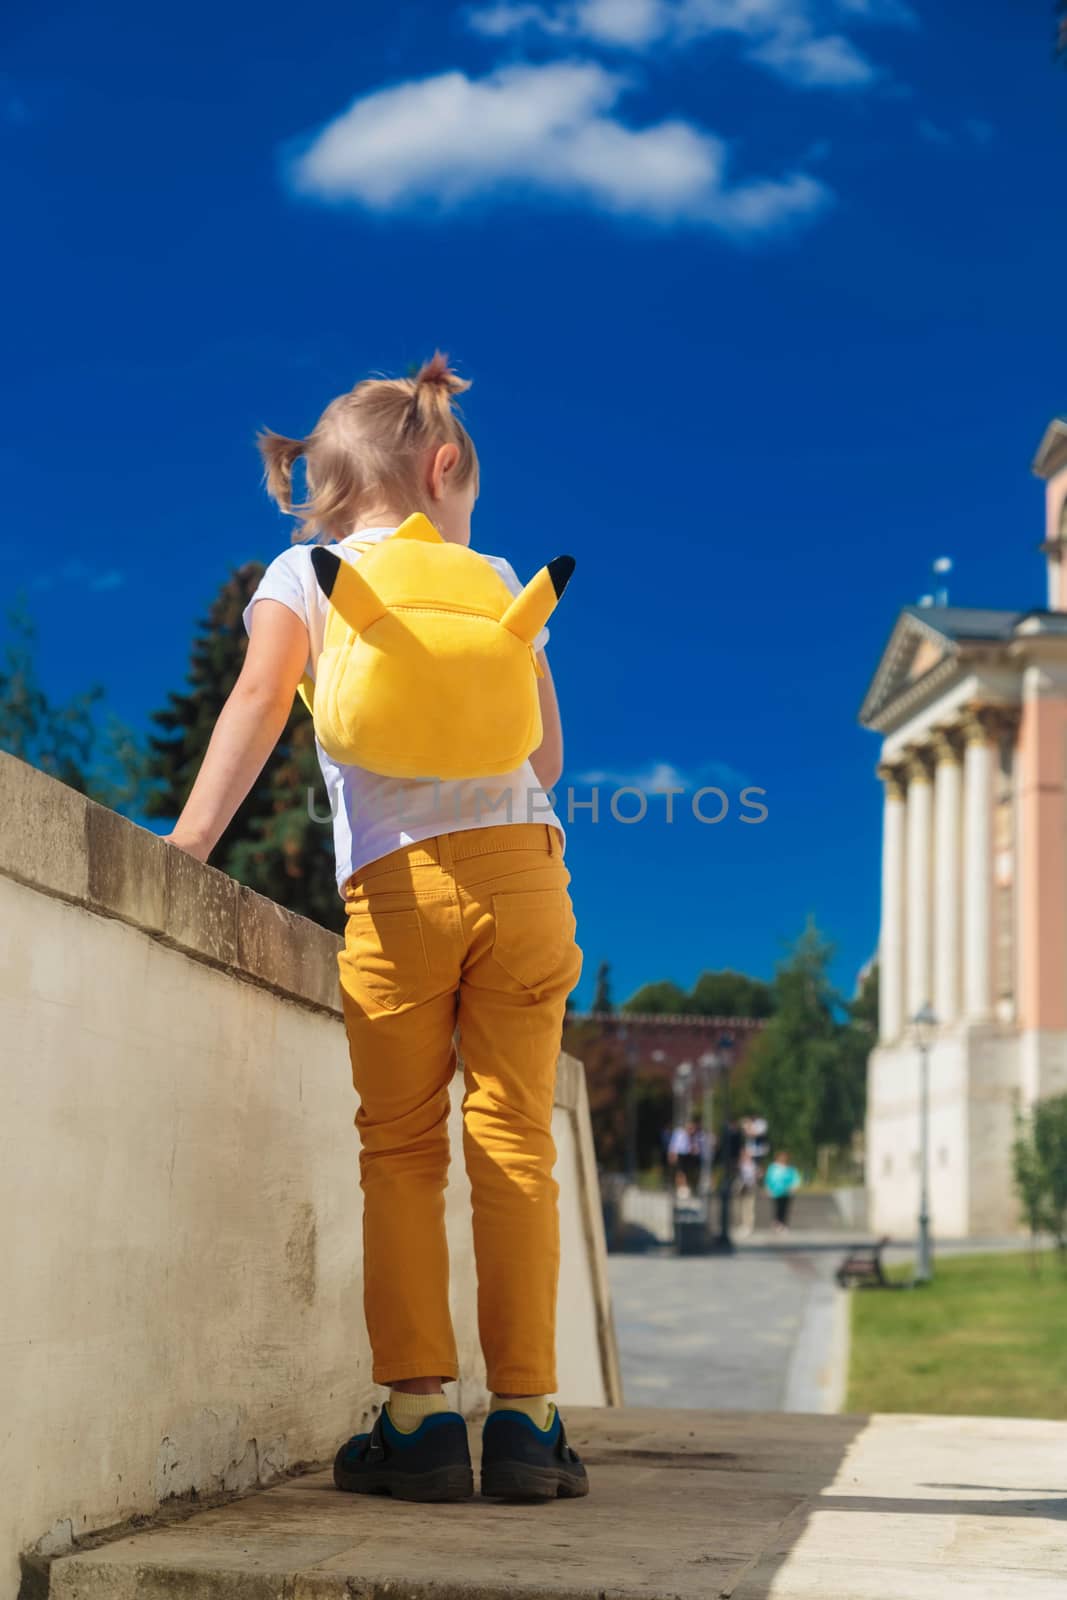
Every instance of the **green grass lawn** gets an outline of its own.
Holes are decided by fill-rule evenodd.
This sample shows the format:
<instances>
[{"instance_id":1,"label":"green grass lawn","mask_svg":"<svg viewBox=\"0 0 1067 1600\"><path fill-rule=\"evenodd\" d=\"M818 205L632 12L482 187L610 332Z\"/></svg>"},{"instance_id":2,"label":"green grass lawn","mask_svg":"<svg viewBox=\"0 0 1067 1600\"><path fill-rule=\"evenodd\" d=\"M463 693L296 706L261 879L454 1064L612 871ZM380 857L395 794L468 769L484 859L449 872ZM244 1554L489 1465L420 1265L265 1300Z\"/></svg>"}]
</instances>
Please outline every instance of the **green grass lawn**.
<instances>
[{"instance_id":1,"label":"green grass lawn","mask_svg":"<svg viewBox=\"0 0 1067 1600\"><path fill-rule=\"evenodd\" d=\"M847 1408L851 1412L895 1412L1015 1416L1067 1419L1067 1277L1050 1251L1041 1253L1041 1274L1034 1276L1026 1253L967 1256L937 1260L933 1284L916 1290L853 1291L851 1356ZM910 1278L910 1269L894 1272L894 1278Z\"/></svg>"}]
</instances>

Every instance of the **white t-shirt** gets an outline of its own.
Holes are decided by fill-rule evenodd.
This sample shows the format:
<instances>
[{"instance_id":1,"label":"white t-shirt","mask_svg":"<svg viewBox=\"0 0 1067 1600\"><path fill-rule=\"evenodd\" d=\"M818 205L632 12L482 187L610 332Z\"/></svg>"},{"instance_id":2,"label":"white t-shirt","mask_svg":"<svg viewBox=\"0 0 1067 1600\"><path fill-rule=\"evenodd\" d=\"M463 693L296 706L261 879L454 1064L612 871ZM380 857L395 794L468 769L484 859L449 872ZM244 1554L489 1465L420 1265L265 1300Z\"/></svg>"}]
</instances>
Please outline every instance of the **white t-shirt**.
<instances>
[{"instance_id":1,"label":"white t-shirt","mask_svg":"<svg viewBox=\"0 0 1067 1600\"><path fill-rule=\"evenodd\" d=\"M441 834L498 824L537 822L563 829L528 760L518 771L498 778L463 781L443 781L387 778L356 767L335 764L315 741L332 815L337 880L340 890L355 871L401 847ZM253 608L262 599L279 601L295 613L309 630L310 653L306 671L313 680L323 641L328 603L317 581L310 561L311 544L292 546L271 563L244 613L244 625L250 633ZM364 529L331 549L355 563L363 552L346 547L351 543L369 544L389 536L395 528ZM511 565L502 558L483 555L514 595L523 588ZM543 628L534 643L539 652L548 641L548 630Z\"/></svg>"}]
</instances>

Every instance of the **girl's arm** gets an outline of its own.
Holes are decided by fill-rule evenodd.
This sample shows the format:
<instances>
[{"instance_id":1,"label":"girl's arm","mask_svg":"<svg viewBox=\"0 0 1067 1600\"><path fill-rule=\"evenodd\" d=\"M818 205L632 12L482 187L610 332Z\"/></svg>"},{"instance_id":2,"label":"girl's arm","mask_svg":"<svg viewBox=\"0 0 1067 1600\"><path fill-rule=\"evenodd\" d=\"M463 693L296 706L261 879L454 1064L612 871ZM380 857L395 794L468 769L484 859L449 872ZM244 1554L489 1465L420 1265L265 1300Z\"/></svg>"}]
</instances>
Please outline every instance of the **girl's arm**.
<instances>
[{"instance_id":1,"label":"girl's arm","mask_svg":"<svg viewBox=\"0 0 1067 1600\"><path fill-rule=\"evenodd\" d=\"M286 724L310 652L306 625L285 604L264 598L253 609L250 642L240 675L220 714L194 786L169 841L201 861L206 861L264 766Z\"/></svg>"},{"instance_id":2,"label":"girl's arm","mask_svg":"<svg viewBox=\"0 0 1067 1600\"><path fill-rule=\"evenodd\" d=\"M559 706L554 684L545 654L542 650L536 657L544 676L538 680L538 688L543 727L543 736L541 744L531 757L531 763L542 789L549 791L556 785L563 771L563 741Z\"/></svg>"}]
</instances>

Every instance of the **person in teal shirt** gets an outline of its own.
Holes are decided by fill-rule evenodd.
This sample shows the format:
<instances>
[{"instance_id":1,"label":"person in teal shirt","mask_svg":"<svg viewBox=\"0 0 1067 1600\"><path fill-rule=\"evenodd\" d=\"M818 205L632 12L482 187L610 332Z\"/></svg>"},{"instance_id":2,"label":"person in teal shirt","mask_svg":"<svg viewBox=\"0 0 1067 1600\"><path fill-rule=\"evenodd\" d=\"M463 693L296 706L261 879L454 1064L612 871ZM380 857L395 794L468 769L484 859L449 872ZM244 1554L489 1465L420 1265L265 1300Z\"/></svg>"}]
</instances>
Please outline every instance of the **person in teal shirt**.
<instances>
[{"instance_id":1,"label":"person in teal shirt","mask_svg":"<svg viewBox=\"0 0 1067 1600\"><path fill-rule=\"evenodd\" d=\"M766 1190L773 1202L774 1214L774 1232L780 1233L787 1232L792 1195L801 1185L802 1180L799 1171L790 1164L789 1152L780 1150L767 1168L764 1182Z\"/></svg>"}]
</instances>

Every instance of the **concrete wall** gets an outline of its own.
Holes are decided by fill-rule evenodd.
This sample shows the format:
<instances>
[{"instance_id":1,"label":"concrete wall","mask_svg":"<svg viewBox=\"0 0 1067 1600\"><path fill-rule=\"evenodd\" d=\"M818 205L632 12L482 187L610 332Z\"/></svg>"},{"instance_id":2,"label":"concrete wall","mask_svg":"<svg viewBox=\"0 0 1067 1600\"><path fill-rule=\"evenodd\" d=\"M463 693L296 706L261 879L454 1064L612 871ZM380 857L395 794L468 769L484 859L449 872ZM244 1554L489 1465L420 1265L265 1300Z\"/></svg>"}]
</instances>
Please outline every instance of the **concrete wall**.
<instances>
[{"instance_id":1,"label":"concrete wall","mask_svg":"<svg viewBox=\"0 0 1067 1600\"><path fill-rule=\"evenodd\" d=\"M336 997L336 940L9 757L0 754L0 1289L4 1358L0 1368L0 1596L16 1594L18 1550L57 1551L80 1534L153 1509L170 1495L246 1489L300 1463L326 1460L382 1396L372 1383L363 1320L355 1099ZM562 1201L560 1400L617 1404L620 1394L584 1077L580 1063L561 1057L555 1119ZM486 1399L477 1339L468 1187L458 1160L448 1196L455 1318L464 1372L457 1401L471 1411Z\"/></svg>"},{"instance_id":2,"label":"concrete wall","mask_svg":"<svg viewBox=\"0 0 1067 1600\"><path fill-rule=\"evenodd\" d=\"M947 1029L933 1041L930 1053L930 1207L933 1235L947 1238L1014 1234L1022 1221L1012 1182L1011 1146L1014 1137L1016 1109L1024 1104L1022 1040L1011 1030L990 1026ZM914 1045L902 1042L877 1048L869 1059L866 1158L870 1227L876 1233L909 1238L915 1235L919 1198L920 1113L918 1051Z\"/></svg>"}]
</instances>

